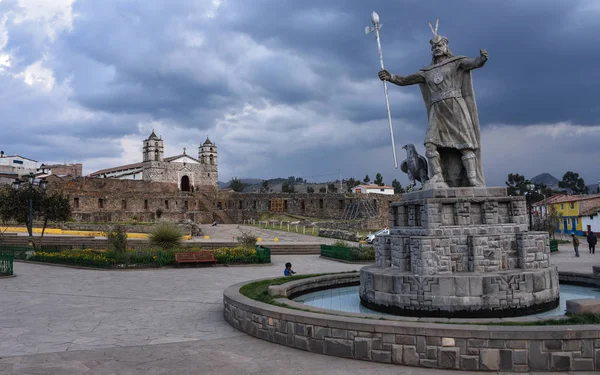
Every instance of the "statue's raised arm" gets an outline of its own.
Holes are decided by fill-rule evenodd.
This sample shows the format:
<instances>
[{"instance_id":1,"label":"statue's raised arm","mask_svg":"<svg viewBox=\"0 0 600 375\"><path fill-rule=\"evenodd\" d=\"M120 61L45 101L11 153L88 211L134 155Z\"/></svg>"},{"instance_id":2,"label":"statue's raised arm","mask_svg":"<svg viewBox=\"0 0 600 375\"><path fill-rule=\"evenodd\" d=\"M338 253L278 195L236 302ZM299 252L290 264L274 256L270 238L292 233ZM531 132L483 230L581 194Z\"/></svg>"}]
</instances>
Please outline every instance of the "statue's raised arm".
<instances>
[{"instance_id":1,"label":"statue's raised arm","mask_svg":"<svg viewBox=\"0 0 600 375\"><path fill-rule=\"evenodd\" d=\"M480 56L474 59L466 58L462 60L460 64L460 68L466 71L476 69L484 66L484 65L488 59L488 54L487 50L483 49L481 50L480 51Z\"/></svg>"},{"instance_id":2,"label":"statue's raised arm","mask_svg":"<svg viewBox=\"0 0 600 375\"><path fill-rule=\"evenodd\" d=\"M402 86L407 86L416 84L425 83L425 79L422 75L418 73L412 74L408 76L403 76L395 75L390 73L386 70L382 70L378 73L380 80L384 81L388 81L397 85Z\"/></svg>"}]
</instances>

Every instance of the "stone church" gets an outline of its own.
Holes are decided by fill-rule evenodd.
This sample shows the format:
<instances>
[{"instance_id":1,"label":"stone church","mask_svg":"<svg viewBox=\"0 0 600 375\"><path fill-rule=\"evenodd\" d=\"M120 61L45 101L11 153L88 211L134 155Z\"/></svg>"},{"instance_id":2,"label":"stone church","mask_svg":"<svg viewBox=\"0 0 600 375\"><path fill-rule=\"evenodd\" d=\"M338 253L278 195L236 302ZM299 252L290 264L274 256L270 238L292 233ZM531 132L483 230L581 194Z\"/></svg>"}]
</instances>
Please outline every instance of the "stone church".
<instances>
[{"instance_id":1,"label":"stone church","mask_svg":"<svg viewBox=\"0 0 600 375\"><path fill-rule=\"evenodd\" d=\"M90 174L89 177L128 180L138 180L156 182L176 183L180 191L203 191L216 189L218 185L218 163L217 146L208 137L204 143L199 146L197 159L189 155L184 147L182 154L168 157L164 157L164 144L162 138L157 136L153 130L149 137L143 141L143 157L142 162L100 170Z\"/></svg>"}]
</instances>

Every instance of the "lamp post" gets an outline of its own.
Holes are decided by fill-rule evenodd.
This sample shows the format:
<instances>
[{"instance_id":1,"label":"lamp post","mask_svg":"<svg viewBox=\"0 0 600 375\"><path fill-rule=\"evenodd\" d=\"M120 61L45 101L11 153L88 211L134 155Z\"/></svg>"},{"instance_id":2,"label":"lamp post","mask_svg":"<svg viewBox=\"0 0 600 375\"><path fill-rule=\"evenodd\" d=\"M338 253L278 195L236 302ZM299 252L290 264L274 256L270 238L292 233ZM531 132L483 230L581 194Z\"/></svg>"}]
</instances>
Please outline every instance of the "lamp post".
<instances>
[{"instance_id":1,"label":"lamp post","mask_svg":"<svg viewBox=\"0 0 600 375\"><path fill-rule=\"evenodd\" d=\"M35 183L35 176L32 172L27 176L28 190L28 222L27 222L29 238L29 246L33 246L33 227L33 194ZM38 186L41 188L42 192L45 192L47 186L47 182L44 178L38 182ZM13 183L13 188L17 191L19 190L22 182L24 182L19 179L15 179Z\"/></svg>"}]
</instances>

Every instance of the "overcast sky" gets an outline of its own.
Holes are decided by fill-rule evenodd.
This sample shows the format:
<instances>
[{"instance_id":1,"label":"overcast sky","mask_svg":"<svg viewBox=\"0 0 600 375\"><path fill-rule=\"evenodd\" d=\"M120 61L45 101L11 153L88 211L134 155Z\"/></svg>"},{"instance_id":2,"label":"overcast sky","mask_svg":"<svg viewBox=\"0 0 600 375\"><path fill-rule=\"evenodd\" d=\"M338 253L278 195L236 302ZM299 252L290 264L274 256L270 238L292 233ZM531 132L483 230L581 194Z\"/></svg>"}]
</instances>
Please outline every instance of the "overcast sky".
<instances>
[{"instance_id":1,"label":"overcast sky","mask_svg":"<svg viewBox=\"0 0 600 375\"><path fill-rule=\"evenodd\" d=\"M476 57L482 47L489 51L489 62L473 74L482 131L483 164L488 185L503 185L508 173L520 173L530 177L546 171L560 179L568 169L580 173L588 184L600 181L600 127L598 21L600 14L600 0L501 0L495 1L371 0L0 0L0 107L2 122L0 148L8 154L19 154L46 163L83 162L84 172L141 161L141 142L154 129L165 141L166 156L179 154L185 146L194 156L207 135L219 146L219 180L226 181L233 177L275 178L293 175L320 181L335 179L340 171L344 178L382 175L388 184L396 177L405 185L406 175L394 169L383 88L377 77L379 66L375 37L363 34L374 9L380 14L385 65L393 74L408 75L431 62L428 20L440 19L439 33L448 37L454 54ZM390 98L399 161L405 158L401 145L413 142L422 155L427 118L418 86L404 87L390 86Z\"/></svg>"}]
</instances>

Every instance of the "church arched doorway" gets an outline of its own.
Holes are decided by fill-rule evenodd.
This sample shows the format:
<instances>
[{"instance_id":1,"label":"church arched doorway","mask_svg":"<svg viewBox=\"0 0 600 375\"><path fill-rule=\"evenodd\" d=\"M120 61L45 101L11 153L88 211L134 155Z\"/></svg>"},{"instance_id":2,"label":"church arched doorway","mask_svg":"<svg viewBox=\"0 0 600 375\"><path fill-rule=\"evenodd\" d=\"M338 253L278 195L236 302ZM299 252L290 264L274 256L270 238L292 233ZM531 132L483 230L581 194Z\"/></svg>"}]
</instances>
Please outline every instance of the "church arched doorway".
<instances>
[{"instance_id":1,"label":"church arched doorway","mask_svg":"<svg viewBox=\"0 0 600 375\"><path fill-rule=\"evenodd\" d=\"M181 178L181 182L180 187L181 191L190 191L190 181L188 176L186 175L185 175Z\"/></svg>"}]
</instances>

